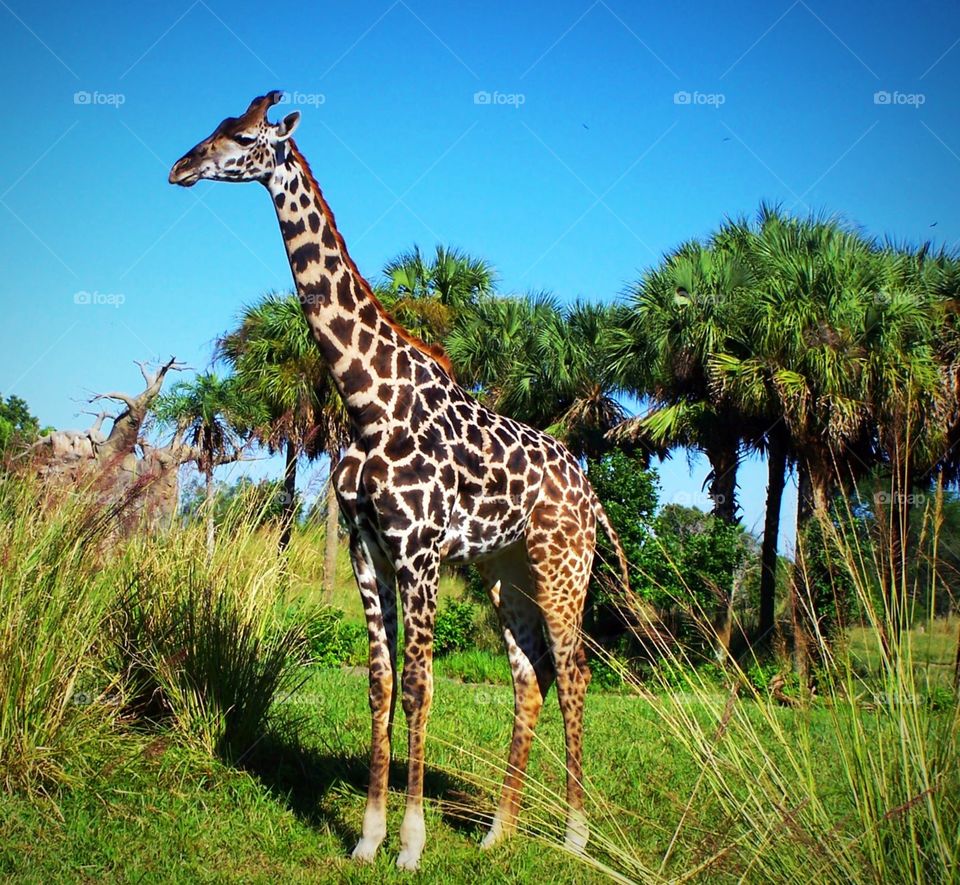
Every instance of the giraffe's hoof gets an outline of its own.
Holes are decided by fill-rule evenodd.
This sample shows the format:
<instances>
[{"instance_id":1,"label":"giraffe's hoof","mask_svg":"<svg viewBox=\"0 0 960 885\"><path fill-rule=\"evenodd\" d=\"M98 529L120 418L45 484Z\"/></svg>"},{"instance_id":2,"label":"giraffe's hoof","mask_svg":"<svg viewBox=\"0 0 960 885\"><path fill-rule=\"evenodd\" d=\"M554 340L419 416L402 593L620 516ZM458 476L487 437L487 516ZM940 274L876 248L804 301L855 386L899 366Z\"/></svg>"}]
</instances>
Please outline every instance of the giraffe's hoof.
<instances>
[{"instance_id":1,"label":"giraffe's hoof","mask_svg":"<svg viewBox=\"0 0 960 885\"><path fill-rule=\"evenodd\" d=\"M420 852L412 849L402 849L397 859L397 867L402 870L411 872L418 871L420 862Z\"/></svg>"},{"instance_id":2,"label":"giraffe's hoof","mask_svg":"<svg viewBox=\"0 0 960 885\"><path fill-rule=\"evenodd\" d=\"M564 846L567 851L579 855L584 853L589 837L589 829L585 817L580 813L573 813L568 820L565 835Z\"/></svg>"},{"instance_id":3,"label":"giraffe's hoof","mask_svg":"<svg viewBox=\"0 0 960 885\"><path fill-rule=\"evenodd\" d=\"M481 850L489 850L504 841L509 837L511 830L503 825L500 820L495 820L490 829L485 836L480 845Z\"/></svg>"},{"instance_id":4,"label":"giraffe's hoof","mask_svg":"<svg viewBox=\"0 0 960 885\"><path fill-rule=\"evenodd\" d=\"M361 838L353 851L351 856L353 860L362 863L373 863L380 842Z\"/></svg>"}]
</instances>

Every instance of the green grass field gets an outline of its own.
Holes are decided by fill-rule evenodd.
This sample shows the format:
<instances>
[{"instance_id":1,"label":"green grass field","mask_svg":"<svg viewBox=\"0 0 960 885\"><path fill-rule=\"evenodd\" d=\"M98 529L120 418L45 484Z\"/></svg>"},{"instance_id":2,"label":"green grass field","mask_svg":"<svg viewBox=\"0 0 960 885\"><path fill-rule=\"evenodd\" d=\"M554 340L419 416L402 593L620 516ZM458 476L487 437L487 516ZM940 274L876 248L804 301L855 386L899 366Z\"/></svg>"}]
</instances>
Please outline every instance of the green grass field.
<instances>
[{"instance_id":1,"label":"green grass field","mask_svg":"<svg viewBox=\"0 0 960 885\"><path fill-rule=\"evenodd\" d=\"M54 798L0 795L0 874L23 881L327 881L372 882L409 880L393 868L403 807L403 726L398 725L388 836L374 867L355 866L346 856L358 837L364 802L368 725L365 674L343 670L314 671L294 695L278 704L281 719L299 723L267 735L237 769L183 745L174 735L124 736L83 790L66 791ZM492 811L511 729L512 695L508 686L465 684L438 677L428 748L429 841L421 872L423 880L477 882L523 881L582 882L606 877L558 848L563 792L562 725L554 698L545 708L533 752L521 835L489 854L478 850L485 816ZM743 858L733 851L736 825L704 791L696 792L700 769L683 745L668 733L650 701L634 695L593 692L586 709L586 774L596 859L624 872L657 871L681 817L685 834L664 872L667 878L679 877L719 854L711 875L727 880L744 873ZM817 793L839 813L846 801L843 765L835 748L830 710L779 711L784 732L818 748ZM678 695L675 700L703 719L715 717L725 698L708 705ZM784 749L771 741L768 751L775 757Z\"/></svg>"},{"instance_id":2,"label":"green grass field","mask_svg":"<svg viewBox=\"0 0 960 885\"><path fill-rule=\"evenodd\" d=\"M85 789L39 800L0 795L0 873L27 881L309 880L406 881L394 868L403 799L403 727L397 729L398 760L393 773L388 838L373 869L356 866L346 856L358 837L364 802L368 724L364 675L350 671L316 671L294 697L279 705L285 714L301 718L298 742L267 736L238 771L186 747L171 736L127 737ZM562 724L553 698L544 710L532 758L524 825L541 835L523 834L489 854L478 850L485 815L492 811L513 720L510 687L462 684L439 678L428 746L429 841L421 873L426 881L588 881L602 876L550 844L559 833L560 797L563 791ZM695 784L698 771L682 748L665 733L648 701L634 696L593 693L588 700L586 766L593 828L623 852L656 869ZM706 808L697 808L689 825L702 827L703 842L697 850L682 849L672 861L676 872L695 866L716 849L722 828Z\"/></svg>"},{"instance_id":3,"label":"green grass field","mask_svg":"<svg viewBox=\"0 0 960 885\"><path fill-rule=\"evenodd\" d=\"M277 557L274 537L239 524L225 531L210 562L199 525L117 543L95 505L70 498L52 514L38 507L29 487L0 483L0 760L0 877L25 882L411 881L394 869L404 797L405 727L397 715L387 839L373 867L356 866L347 856L358 838L365 801L370 725L364 669L310 664L309 638L296 618L319 616L322 545L316 537L298 536L287 560ZM585 857L573 857L559 847L565 813L562 723L554 694L549 698L537 730L518 836L487 855L478 846L498 795L512 727L513 705L505 656L492 650L490 625L476 628L477 646L439 657L427 748L428 841L418 881L459 882L705 881L796 882L954 881L960 859L960 712L950 680L957 621L927 621L906 635L900 655L888 658L870 629L854 629L815 693L775 694L736 665L694 669L671 646L643 682L631 678L610 693L595 680L587 696L584 770L592 837ZM344 557L332 604L359 621L355 590ZM446 577L442 596L463 596L463 583ZM765 665L789 676L789 661L767 661Z\"/></svg>"}]
</instances>

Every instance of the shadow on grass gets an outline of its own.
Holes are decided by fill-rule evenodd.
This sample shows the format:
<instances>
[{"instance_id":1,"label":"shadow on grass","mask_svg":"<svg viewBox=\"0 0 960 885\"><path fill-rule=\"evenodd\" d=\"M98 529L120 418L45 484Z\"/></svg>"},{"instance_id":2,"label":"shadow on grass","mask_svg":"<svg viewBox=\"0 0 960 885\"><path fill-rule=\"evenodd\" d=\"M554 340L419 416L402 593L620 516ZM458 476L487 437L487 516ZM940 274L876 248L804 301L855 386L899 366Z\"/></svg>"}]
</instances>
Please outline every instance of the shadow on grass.
<instances>
[{"instance_id":1,"label":"shadow on grass","mask_svg":"<svg viewBox=\"0 0 960 885\"><path fill-rule=\"evenodd\" d=\"M299 739L294 729L284 729L284 733L269 732L242 760L238 767L256 777L277 800L283 803L299 818L310 826L326 826L340 838L346 852L352 850L360 835L360 831L346 823L339 814L330 810L324 799L330 791L342 787L357 793L359 801L365 801L369 774L368 757L309 746ZM472 837L486 829L492 816L472 786L443 772L426 768L424 775L424 795L427 802L439 805L444 824ZM406 763L394 760L390 766L390 788L403 791L406 781Z\"/></svg>"}]
</instances>

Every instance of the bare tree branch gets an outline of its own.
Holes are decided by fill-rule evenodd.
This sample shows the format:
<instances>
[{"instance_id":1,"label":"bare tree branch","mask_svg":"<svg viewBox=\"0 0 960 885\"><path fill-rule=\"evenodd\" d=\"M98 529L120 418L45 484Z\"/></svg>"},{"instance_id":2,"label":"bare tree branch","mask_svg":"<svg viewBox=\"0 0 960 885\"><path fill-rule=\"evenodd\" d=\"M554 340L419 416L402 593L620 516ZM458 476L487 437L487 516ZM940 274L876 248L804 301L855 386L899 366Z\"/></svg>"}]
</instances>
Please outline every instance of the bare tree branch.
<instances>
[{"instance_id":1,"label":"bare tree branch","mask_svg":"<svg viewBox=\"0 0 960 885\"><path fill-rule=\"evenodd\" d=\"M104 399L110 399L124 403L128 410L132 410L136 407L135 400L128 395L120 392L105 392L95 394L90 397L88 402L91 403Z\"/></svg>"}]
</instances>

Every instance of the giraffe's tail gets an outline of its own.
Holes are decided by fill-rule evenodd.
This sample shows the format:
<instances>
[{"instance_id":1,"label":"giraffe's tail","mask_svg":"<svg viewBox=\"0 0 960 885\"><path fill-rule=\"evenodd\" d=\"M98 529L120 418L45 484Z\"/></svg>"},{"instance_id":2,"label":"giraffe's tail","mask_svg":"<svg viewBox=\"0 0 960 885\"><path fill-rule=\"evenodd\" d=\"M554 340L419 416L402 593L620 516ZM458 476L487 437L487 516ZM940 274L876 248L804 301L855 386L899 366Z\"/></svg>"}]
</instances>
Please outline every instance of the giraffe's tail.
<instances>
[{"instance_id":1,"label":"giraffe's tail","mask_svg":"<svg viewBox=\"0 0 960 885\"><path fill-rule=\"evenodd\" d=\"M668 638L668 634L659 617L650 605L631 591L629 576L629 563L618 534L609 519L598 497L593 493L593 507L598 523L610 541L616 556L620 573L620 582L613 581L621 601L613 601L625 624L635 637L654 647L664 648Z\"/></svg>"},{"instance_id":2,"label":"giraffe's tail","mask_svg":"<svg viewBox=\"0 0 960 885\"><path fill-rule=\"evenodd\" d=\"M598 523L610 541L616 555L622 583L620 590L629 595L629 563L617 532L611 523L598 497L593 493L593 507Z\"/></svg>"}]
</instances>

